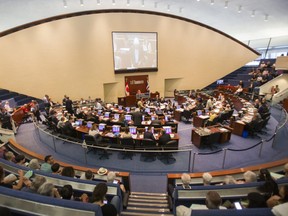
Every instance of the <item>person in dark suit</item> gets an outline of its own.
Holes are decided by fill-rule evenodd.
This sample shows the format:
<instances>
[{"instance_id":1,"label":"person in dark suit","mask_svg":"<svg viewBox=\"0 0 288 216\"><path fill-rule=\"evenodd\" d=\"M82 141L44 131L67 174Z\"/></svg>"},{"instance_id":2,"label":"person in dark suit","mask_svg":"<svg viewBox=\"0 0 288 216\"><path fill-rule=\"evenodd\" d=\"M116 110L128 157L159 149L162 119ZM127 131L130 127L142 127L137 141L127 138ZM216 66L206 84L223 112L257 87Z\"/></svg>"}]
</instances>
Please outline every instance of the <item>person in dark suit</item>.
<instances>
[{"instance_id":1,"label":"person in dark suit","mask_svg":"<svg viewBox=\"0 0 288 216\"><path fill-rule=\"evenodd\" d=\"M135 112L131 113L133 118L134 124L135 125L141 125L142 119L143 112L142 114L139 109L136 109Z\"/></svg>"},{"instance_id":2,"label":"person in dark suit","mask_svg":"<svg viewBox=\"0 0 288 216\"><path fill-rule=\"evenodd\" d=\"M171 138L169 134L167 134L165 130L162 130L162 134L159 138L158 142L160 146L164 146L165 145L170 141L171 141Z\"/></svg>"},{"instance_id":3,"label":"person in dark suit","mask_svg":"<svg viewBox=\"0 0 288 216\"><path fill-rule=\"evenodd\" d=\"M155 138L151 130L151 127L149 130L144 132L144 137L142 138L147 139L151 139L151 140L155 141Z\"/></svg>"},{"instance_id":4,"label":"person in dark suit","mask_svg":"<svg viewBox=\"0 0 288 216\"><path fill-rule=\"evenodd\" d=\"M63 134L66 135L73 137L76 137L76 132L73 126L72 127L73 120L74 119L70 117L69 121L66 121L62 129Z\"/></svg>"},{"instance_id":5,"label":"person in dark suit","mask_svg":"<svg viewBox=\"0 0 288 216\"><path fill-rule=\"evenodd\" d=\"M73 104L72 100L68 97L67 97L65 105L65 107L69 114L70 113L72 116L73 112Z\"/></svg>"}]
</instances>

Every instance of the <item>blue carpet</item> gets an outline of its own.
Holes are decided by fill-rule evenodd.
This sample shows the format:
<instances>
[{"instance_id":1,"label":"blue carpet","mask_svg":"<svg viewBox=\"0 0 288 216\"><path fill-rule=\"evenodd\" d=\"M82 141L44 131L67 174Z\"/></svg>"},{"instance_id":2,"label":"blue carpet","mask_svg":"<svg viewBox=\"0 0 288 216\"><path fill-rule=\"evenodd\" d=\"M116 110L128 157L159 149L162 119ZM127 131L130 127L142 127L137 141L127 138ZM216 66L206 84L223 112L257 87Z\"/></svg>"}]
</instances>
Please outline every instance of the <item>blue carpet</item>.
<instances>
[{"instance_id":1,"label":"blue carpet","mask_svg":"<svg viewBox=\"0 0 288 216\"><path fill-rule=\"evenodd\" d=\"M127 159L122 159L122 154L118 152L111 152L110 159L99 160L99 155L91 152L87 155L81 145L66 143L62 141L54 140L48 135L35 129L34 125L30 123L21 125L16 136L16 141L21 145L37 153L44 155L52 154L55 159L72 164L89 167L105 167L111 170L127 171L131 172L131 183L133 191L151 192L150 190L157 192L164 192L166 189L166 173L173 172L173 173L192 172L200 172L217 170L222 169L223 165L224 151L210 155L199 155L210 150L196 148L191 142L191 136L192 124L179 123L178 132L180 136L179 147L183 152L173 153L176 162L169 164L157 158L153 161L145 162L142 155L138 153L133 156L133 160ZM262 150L260 156L260 145L247 151L227 151L224 166L225 169L236 168L268 162L286 158L288 155L286 138L288 138L288 127L286 125L278 131L274 141L274 147L272 147L273 140L263 143ZM229 142L217 146L220 150L226 148L235 149L237 150L250 147L263 140L268 140L274 133L279 120L283 122L283 116L280 109L275 108L271 108L271 118L265 130L268 134L259 136L262 138L244 138L233 134ZM155 178L152 182L159 182L159 188L155 185L150 187L145 179ZM184 151L184 149L194 149L191 151Z\"/></svg>"}]
</instances>

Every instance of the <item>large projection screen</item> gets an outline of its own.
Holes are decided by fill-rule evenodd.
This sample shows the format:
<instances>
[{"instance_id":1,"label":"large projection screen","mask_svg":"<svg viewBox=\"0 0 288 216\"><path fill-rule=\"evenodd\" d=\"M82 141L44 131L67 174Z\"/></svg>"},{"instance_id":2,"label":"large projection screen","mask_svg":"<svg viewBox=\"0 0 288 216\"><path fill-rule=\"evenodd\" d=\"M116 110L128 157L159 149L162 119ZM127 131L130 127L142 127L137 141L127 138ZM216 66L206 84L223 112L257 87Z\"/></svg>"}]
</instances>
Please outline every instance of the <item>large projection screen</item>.
<instances>
[{"instance_id":1,"label":"large projection screen","mask_svg":"<svg viewBox=\"0 0 288 216\"><path fill-rule=\"evenodd\" d=\"M112 32L113 49L114 63L114 69L115 73L138 72L149 72L149 71L153 72L158 70L157 44L157 32Z\"/></svg>"}]
</instances>

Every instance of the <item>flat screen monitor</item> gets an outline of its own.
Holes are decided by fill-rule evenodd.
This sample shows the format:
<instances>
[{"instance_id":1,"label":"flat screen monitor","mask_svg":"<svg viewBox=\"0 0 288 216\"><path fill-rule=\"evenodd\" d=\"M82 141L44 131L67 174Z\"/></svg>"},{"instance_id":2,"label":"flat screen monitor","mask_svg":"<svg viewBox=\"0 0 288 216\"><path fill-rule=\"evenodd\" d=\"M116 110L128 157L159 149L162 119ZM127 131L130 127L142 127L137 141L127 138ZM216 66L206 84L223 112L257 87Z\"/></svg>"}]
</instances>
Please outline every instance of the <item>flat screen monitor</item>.
<instances>
[{"instance_id":1,"label":"flat screen monitor","mask_svg":"<svg viewBox=\"0 0 288 216\"><path fill-rule=\"evenodd\" d=\"M120 126L118 125L113 125L112 128L112 132L115 134L119 134L120 132Z\"/></svg>"},{"instance_id":2,"label":"flat screen monitor","mask_svg":"<svg viewBox=\"0 0 288 216\"><path fill-rule=\"evenodd\" d=\"M165 121L169 121L171 119L171 115L165 115Z\"/></svg>"},{"instance_id":3,"label":"flat screen monitor","mask_svg":"<svg viewBox=\"0 0 288 216\"><path fill-rule=\"evenodd\" d=\"M129 126L129 132L132 134L136 134L137 132L137 127L133 126Z\"/></svg>"},{"instance_id":4,"label":"flat screen monitor","mask_svg":"<svg viewBox=\"0 0 288 216\"><path fill-rule=\"evenodd\" d=\"M156 116L154 115L152 116L151 117L152 122L154 120L156 120Z\"/></svg>"},{"instance_id":5,"label":"flat screen monitor","mask_svg":"<svg viewBox=\"0 0 288 216\"><path fill-rule=\"evenodd\" d=\"M88 127L86 128L91 128L93 124L93 122L88 121L86 126Z\"/></svg>"},{"instance_id":6,"label":"flat screen monitor","mask_svg":"<svg viewBox=\"0 0 288 216\"><path fill-rule=\"evenodd\" d=\"M99 131L104 131L106 124L100 123L98 127Z\"/></svg>"},{"instance_id":7,"label":"flat screen monitor","mask_svg":"<svg viewBox=\"0 0 288 216\"><path fill-rule=\"evenodd\" d=\"M120 110L122 110L123 106L122 108L122 105L119 105L118 108Z\"/></svg>"},{"instance_id":8,"label":"flat screen monitor","mask_svg":"<svg viewBox=\"0 0 288 216\"><path fill-rule=\"evenodd\" d=\"M148 113L150 113L150 108L145 108L145 112Z\"/></svg>"},{"instance_id":9,"label":"flat screen monitor","mask_svg":"<svg viewBox=\"0 0 288 216\"><path fill-rule=\"evenodd\" d=\"M167 134L171 134L172 133L172 129L171 126L164 126L163 128Z\"/></svg>"},{"instance_id":10,"label":"flat screen monitor","mask_svg":"<svg viewBox=\"0 0 288 216\"><path fill-rule=\"evenodd\" d=\"M110 112L105 112L104 116L105 118L109 118L110 114Z\"/></svg>"},{"instance_id":11,"label":"flat screen monitor","mask_svg":"<svg viewBox=\"0 0 288 216\"><path fill-rule=\"evenodd\" d=\"M130 115L125 115L125 120L127 121L131 121L132 120L132 116Z\"/></svg>"},{"instance_id":12,"label":"flat screen monitor","mask_svg":"<svg viewBox=\"0 0 288 216\"><path fill-rule=\"evenodd\" d=\"M157 71L158 69L157 32L112 32L113 51L114 63L114 69L115 73L140 72L138 71L144 72Z\"/></svg>"},{"instance_id":13,"label":"flat screen monitor","mask_svg":"<svg viewBox=\"0 0 288 216\"><path fill-rule=\"evenodd\" d=\"M80 126L80 124L78 120L76 121L75 122L75 126Z\"/></svg>"},{"instance_id":14,"label":"flat screen monitor","mask_svg":"<svg viewBox=\"0 0 288 216\"><path fill-rule=\"evenodd\" d=\"M202 115L202 110L197 110L197 115L200 116Z\"/></svg>"},{"instance_id":15,"label":"flat screen monitor","mask_svg":"<svg viewBox=\"0 0 288 216\"><path fill-rule=\"evenodd\" d=\"M119 118L119 114L117 113L114 114L114 119L118 120Z\"/></svg>"},{"instance_id":16,"label":"flat screen monitor","mask_svg":"<svg viewBox=\"0 0 288 216\"><path fill-rule=\"evenodd\" d=\"M130 112L130 107L126 107L126 112Z\"/></svg>"},{"instance_id":17,"label":"flat screen monitor","mask_svg":"<svg viewBox=\"0 0 288 216\"><path fill-rule=\"evenodd\" d=\"M222 79L218 80L216 82L217 85L223 85L224 84L224 80Z\"/></svg>"},{"instance_id":18,"label":"flat screen monitor","mask_svg":"<svg viewBox=\"0 0 288 216\"><path fill-rule=\"evenodd\" d=\"M98 110L98 115L101 115L102 114L102 110Z\"/></svg>"},{"instance_id":19,"label":"flat screen monitor","mask_svg":"<svg viewBox=\"0 0 288 216\"><path fill-rule=\"evenodd\" d=\"M181 105L177 105L177 109L180 109L181 107Z\"/></svg>"}]
</instances>

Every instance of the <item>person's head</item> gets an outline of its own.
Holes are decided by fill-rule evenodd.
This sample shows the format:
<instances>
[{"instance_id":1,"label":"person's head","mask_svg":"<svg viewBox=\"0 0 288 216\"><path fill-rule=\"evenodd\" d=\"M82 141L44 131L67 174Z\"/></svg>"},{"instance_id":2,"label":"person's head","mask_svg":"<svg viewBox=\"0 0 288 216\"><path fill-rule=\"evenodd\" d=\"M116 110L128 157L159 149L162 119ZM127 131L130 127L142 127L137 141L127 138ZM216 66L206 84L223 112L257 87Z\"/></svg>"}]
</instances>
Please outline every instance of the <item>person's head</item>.
<instances>
[{"instance_id":1,"label":"person's head","mask_svg":"<svg viewBox=\"0 0 288 216\"><path fill-rule=\"evenodd\" d=\"M28 167L35 170L40 169L40 165L38 161L38 159L34 158L30 160Z\"/></svg>"},{"instance_id":2,"label":"person's head","mask_svg":"<svg viewBox=\"0 0 288 216\"><path fill-rule=\"evenodd\" d=\"M93 202L103 202L104 199L108 189L106 184L104 183L100 183L96 185L94 189L92 194Z\"/></svg>"},{"instance_id":3,"label":"person's head","mask_svg":"<svg viewBox=\"0 0 288 216\"><path fill-rule=\"evenodd\" d=\"M67 166L69 167L64 167L62 170L61 175L63 176L70 177L74 177L75 176L75 172L73 167L71 166Z\"/></svg>"},{"instance_id":4,"label":"person's head","mask_svg":"<svg viewBox=\"0 0 288 216\"><path fill-rule=\"evenodd\" d=\"M5 159L9 161L12 161L15 157L14 153L11 151L7 151L9 152L5 153Z\"/></svg>"},{"instance_id":5,"label":"person's head","mask_svg":"<svg viewBox=\"0 0 288 216\"><path fill-rule=\"evenodd\" d=\"M73 187L70 185L64 185L62 189L60 190L60 194L62 198L62 199L71 200L71 199L73 195Z\"/></svg>"},{"instance_id":6,"label":"person's head","mask_svg":"<svg viewBox=\"0 0 288 216\"><path fill-rule=\"evenodd\" d=\"M90 130L93 130L91 131L96 130L98 129L97 124L93 124Z\"/></svg>"},{"instance_id":7,"label":"person's head","mask_svg":"<svg viewBox=\"0 0 288 216\"><path fill-rule=\"evenodd\" d=\"M17 155L15 158L15 162L18 164L24 164L25 162L25 156L20 154L21 155Z\"/></svg>"},{"instance_id":8,"label":"person's head","mask_svg":"<svg viewBox=\"0 0 288 216\"><path fill-rule=\"evenodd\" d=\"M248 203L249 203L247 207L248 208L263 208L267 207L266 200L265 202L265 197L259 193L257 192L251 192L247 195Z\"/></svg>"},{"instance_id":9,"label":"person's head","mask_svg":"<svg viewBox=\"0 0 288 216\"><path fill-rule=\"evenodd\" d=\"M209 191L206 195L206 200L205 202L208 209L219 209L220 205L222 204L222 200L219 194L215 191Z\"/></svg>"},{"instance_id":10,"label":"person's head","mask_svg":"<svg viewBox=\"0 0 288 216\"><path fill-rule=\"evenodd\" d=\"M250 171L246 171L243 175L244 178L246 183L255 182L257 181L257 176L254 172Z\"/></svg>"},{"instance_id":11,"label":"person's head","mask_svg":"<svg viewBox=\"0 0 288 216\"><path fill-rule=\"evenodd\" d=\"M265 169L260 169L259 172L259 180L262 181L266 181L271 179L272 178L270 173L269 170L264 168Z\"/></svg>"},{"instance_id":12,"label":"person's head","mask_svg":"<svg viewBox=\"0 0 288 216\"><path fill-rule=\"evenodd\" d=\"M205 173L204 172L202 176L203 182L203 184L206 185L210 185L213 177L212 176L210 173L206 172Z\"/></svg>"},{"instance_id":13,"label":"person's head","mask_svg":"<svg viewBox=\"0 0 288 216\"><path fill-rule=\"evenodd\" d=\"M236 184L236 181L233 176L226 176L224 179L223 183L226 185L232 184Z\"/></svg>"},{"instance_id":14,"label":"person's head","mask_svg":"<svg viewBox=\"0 0 288 216\"><path fill-rule=\"evenodd\" d=\"M51 196L52 198L53 194L54 186L52 183L45 182L47 183L42 184L39 188L37 192L38 194L46 196Z\"/></svg>"},{"instance_id":15,"label":"person's head","mask_svg":"<svg viewBox=\"0 0 288 216\"><path fill-rule=\"evenodd\" d=\"M45 155L44 161L47 163L52 165L54 163L54 159L52 155L47 155L46 157Z\"/></svg>"},{"instance_id":16,"label":"person's head","mask_svg":"<svg viewBox=\"0 0 288 216\"><path fill-rule=\"evenodd\" d=\"M32 182L30 188L31 189L35 191L39 191L38 190L42 184L43 185L46 181L46 178L42 176L39 176L37 175Z\"/></svg>"},{"instance_id":17,"label":"person's head","mask_svg":"<svg viewBox=\"0 0 288 216\"><path fill-rule=\"evenodd\" d=\"M112 183L115 179L116 177L116 173L114 172L109 172L107 175L107 181L108 183Z\"/></svg>"},{"instance_id":18,"label":"person's head","mask_svg":"<svg viewBox=\"0 0 288 216\"><path fill-rule=\"evenodd\" d=\"M288 164L287 162L284 166L284 172L286 177L288 177Z\"/></svg>"},{"instance_id":19,"label":"person's head","mask_svg":"<svg viewBox=\"0 0 288 216\"><path fill-rule=\"evenodd\" d=\"M54 173L58 173L60 169L60 164L58 163L54 163L51 167L52 172Z\"/></svg>"},{"instance_id":20,"label":"person's head","mask_svg":"<svg viewBox=\"0 0 288 216\"><path fill-rule=\"evenodd\" d=\"M185 186L189 186L190 182L191 182L191 178L189 174L185 173L184 172L181 176L181 180L184 186L185 188Z\"/></svg>"},{"instance_id":21,"label":"person's head","mask_svg":"<svg viewBox=\"0 0 288 216\"><path fill-rule=\"evenodd\" d=\"M129 127L125 127L124 133L125 132L127 134L130 132Z\"/></svg>"},{"instance_id":22,"label":"person's head","mask_svg":"<svg viewBox=\"0 0 288 216\"><path fill-rule=\"evenodd\" d=\"M94 176L91 170L87 170L85 173L85 178L88 180L92 180Z\"/></svg>"}]
</instances>

